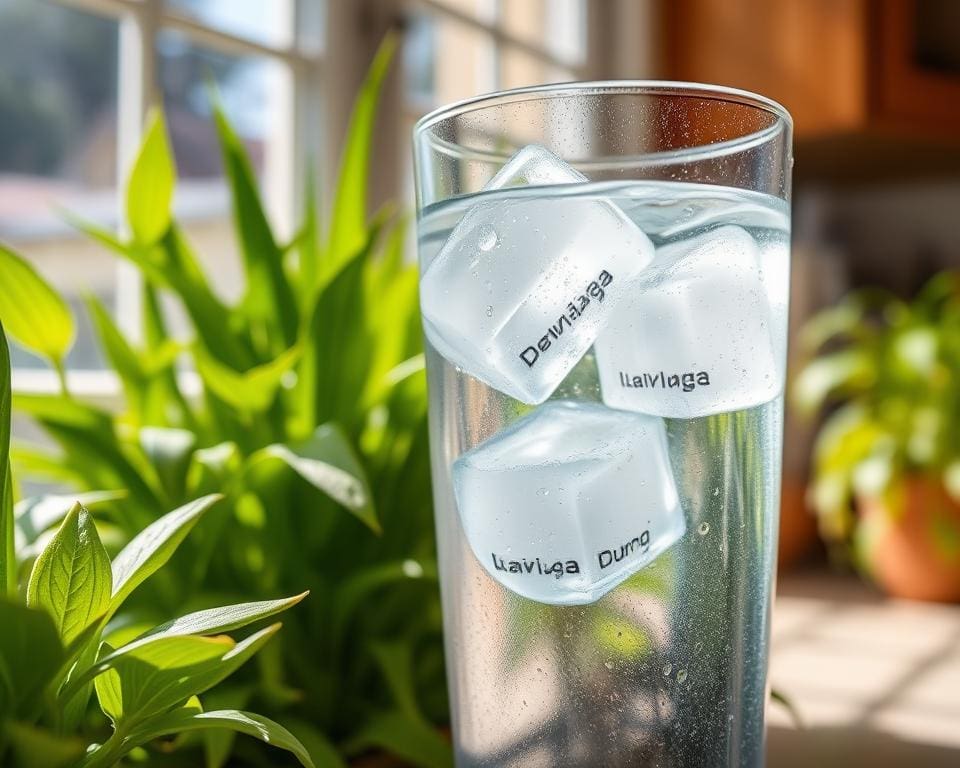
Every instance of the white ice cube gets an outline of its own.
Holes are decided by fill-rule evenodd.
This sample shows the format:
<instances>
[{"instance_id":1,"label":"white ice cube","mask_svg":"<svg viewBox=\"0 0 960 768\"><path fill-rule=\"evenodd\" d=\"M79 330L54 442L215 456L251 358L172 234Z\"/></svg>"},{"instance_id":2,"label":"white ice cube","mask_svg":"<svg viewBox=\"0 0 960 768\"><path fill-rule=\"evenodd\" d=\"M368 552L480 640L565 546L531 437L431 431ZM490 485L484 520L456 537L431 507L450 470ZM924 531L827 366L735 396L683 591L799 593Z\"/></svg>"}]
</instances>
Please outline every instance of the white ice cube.
<instances>
[{"instance_id":1,"label":"white ice cube","mask_svg":"<svg viewBox=\"0 0 960 768\"><path fill-rule=\"evenodd\" d=\"M724 226L690 239L659 248L654 262L638 282L632 295L617 307L609 323L594 345L604 403L610 406L666 417L691 418L743 409L767 402L780 394L785 379L780 357L776 354L772 334L776 327L762 279L761 256L756 243L747 231L737 226Z\"/></svg>"},{"instance_id":2,"label":"white ice cube","mask_svg":"<svg viewBox=\"0 0 960 768\"><path fill-rule=\"evenodd\" d=\"M555 193L551 197L524 195L510 199L481 200L467 211L421 278L421 304L425 334L440 354L467 373L518 400L532 404L543 402L589 348L617 302L629 292L629 283L654 257L653 243L615 205L607 201ZM586 179L542 147L530 146L517 153L486 186L491 190L514 186L577 183Z\"/></svg>"},{"instance_id":3,"label":"white ice cube","mask_svg":"<svg viewBox=\"0 0 960 768\"><path fill-rule=\"evenodd\" d=\"M685 521L670 467L664 425L660 418L608 409L600 404L551 401L460 457L453 465L453 483L464 534L475 556L492 577L512 591L539 602L560 605L584 604L597 600L676 542L685 531Z\"/></svg>"}]
</instances>

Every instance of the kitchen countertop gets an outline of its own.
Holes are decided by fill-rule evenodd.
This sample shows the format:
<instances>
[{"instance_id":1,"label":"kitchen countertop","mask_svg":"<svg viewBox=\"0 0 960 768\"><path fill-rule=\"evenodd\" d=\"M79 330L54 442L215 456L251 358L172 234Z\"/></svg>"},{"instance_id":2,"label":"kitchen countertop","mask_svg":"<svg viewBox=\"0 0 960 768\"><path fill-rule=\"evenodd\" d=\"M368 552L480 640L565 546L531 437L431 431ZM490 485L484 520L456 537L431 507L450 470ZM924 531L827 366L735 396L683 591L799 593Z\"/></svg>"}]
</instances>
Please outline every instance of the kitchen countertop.
<instances>
[{"instance_id":1,"label":"kitchen countertop","mask_svg":"<svg viewBox=\"0 0 960 768\"><path fill-rule=\"evenodd\" d=\"M784 706L772 702L768 715L768 765L772 768L823 766L886 768L896 766L931 768L960 766L960 606L890 600L856 578L814 571L781 577L773 617L770 679L774 688L788 697L803 723L798 727Z\"/></svg>"}]
</instances>

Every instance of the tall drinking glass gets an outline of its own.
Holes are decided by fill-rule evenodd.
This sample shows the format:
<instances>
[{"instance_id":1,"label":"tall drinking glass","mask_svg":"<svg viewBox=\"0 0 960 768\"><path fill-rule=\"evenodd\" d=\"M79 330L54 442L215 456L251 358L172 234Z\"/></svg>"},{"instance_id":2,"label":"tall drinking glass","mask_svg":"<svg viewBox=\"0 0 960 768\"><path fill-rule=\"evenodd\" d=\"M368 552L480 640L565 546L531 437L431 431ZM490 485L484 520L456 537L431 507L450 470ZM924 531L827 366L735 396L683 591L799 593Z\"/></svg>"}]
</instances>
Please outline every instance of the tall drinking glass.
<instances>
[{"instance_id":1,"label":"tall drinking glass","mask_svg":"<svg viewBox=\"0 0 960 768\"><path fill-rule=\"evenodd\" d=\"M457 766L523 766L754 766L762 764L769 622L778 516L789 265L791 118L781 106L761 96L726 88L671 82L594 82L519 89L463 101L423 117L414 131L422 308L428 373L430 437L448 673Z\"/></svg>"}]
</instances>

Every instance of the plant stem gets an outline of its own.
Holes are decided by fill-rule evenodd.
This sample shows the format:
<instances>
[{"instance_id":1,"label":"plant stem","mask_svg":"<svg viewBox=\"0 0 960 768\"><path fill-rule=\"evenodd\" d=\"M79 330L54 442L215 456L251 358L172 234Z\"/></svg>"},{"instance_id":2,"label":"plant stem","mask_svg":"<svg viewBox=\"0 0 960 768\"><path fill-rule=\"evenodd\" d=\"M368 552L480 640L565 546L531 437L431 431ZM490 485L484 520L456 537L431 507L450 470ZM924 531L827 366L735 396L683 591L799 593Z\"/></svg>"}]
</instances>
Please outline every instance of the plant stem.
<instances>
[{"instance_id":1,"label":"plant stem","mask_svg":"<svg viewBox=\"0 0 960 768\"><path fill-rule=\"evenodd\" d=\"M91 752L89 752L77 768L112 768L127 751L124 742L126 736L120 729L116 729L107 741Z\"/></svg>"},{"instance_id":2,"label":"plant stem","mask_svg":"<svg viewBox=\"0 0 960 768\"><path fill-rule=\"evenodd\" d=\"M52 361L54 369L55 369L60 387L61 394L65 397L69 399L71 398L68 385L66 371L62 359L57 358Z\"/></svg>"}]
</instances>

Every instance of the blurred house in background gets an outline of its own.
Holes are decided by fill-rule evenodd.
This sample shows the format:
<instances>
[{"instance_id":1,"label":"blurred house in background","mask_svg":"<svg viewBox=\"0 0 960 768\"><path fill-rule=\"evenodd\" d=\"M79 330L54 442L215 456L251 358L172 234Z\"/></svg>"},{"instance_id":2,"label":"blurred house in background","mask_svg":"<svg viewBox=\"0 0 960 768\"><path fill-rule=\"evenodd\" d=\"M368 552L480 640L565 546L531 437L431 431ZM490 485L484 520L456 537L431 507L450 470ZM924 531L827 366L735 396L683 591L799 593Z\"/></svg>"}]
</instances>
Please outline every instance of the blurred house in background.
<instances>
[{"instance_id":1,"label":"blurred house in background","mask_svg":"<svg viewBox=\"0 0 960 768\"><path fill-rule=\"evenodd\" d=\"M225 188L211 121L210 94L216 90L252 153L274 224L289 238L308 175L328 192L352 101L373 52L386 30L399 29L402 47L383 101L371 184L375 200L411 203L410 131L417 118L438 105L484 92L544 82L615 78L656 78L700 81L752 89L782 102L795 117L794 258L792 328L857 285L881 285L907 298L937 270L960 267L960 4L959 0L0 0L0 237L26 253L52 282L79 304L83 292L94 292L112 306L122 327L136 334L138 305L137 277L65 224L58 207L115 227L125 170L139 140L143 115L151 104L163 103L181 176L175 206L226 297L240 291ZM951 693L960 682L960 621L955 612L876 614L833 582L814 579L788 607L789 636L804 641L782 653L796 671L780 677L799 687L798 706L810 701L821 721L895 732L874 762L841 764L899 765L900 756L919 765L957 764L960 753L960 696ZM792 420L786 432L782 558L792 563L816 552L816 530L804 500L814 425ZM80 335L69 362L76 391L110 399L119 389L107 373L81 313ZM18 387L51 388L55 382L38 360L17 349L14 360ZM831 681L804 693L803 680L816 675L815 660L827 657L831 675L844 676L846 658L859 678ZM887 632L879 666L856 666L862 649ZM816 633L838 612L862 618L825 637ZM796 764L820 763L853 748L831 744ZM931 747L925 752L900 751L904 734ZM918 642L895 641L907 621ZM906 685L917 664L918 688Z\"/></svg>"}]
</instances>

